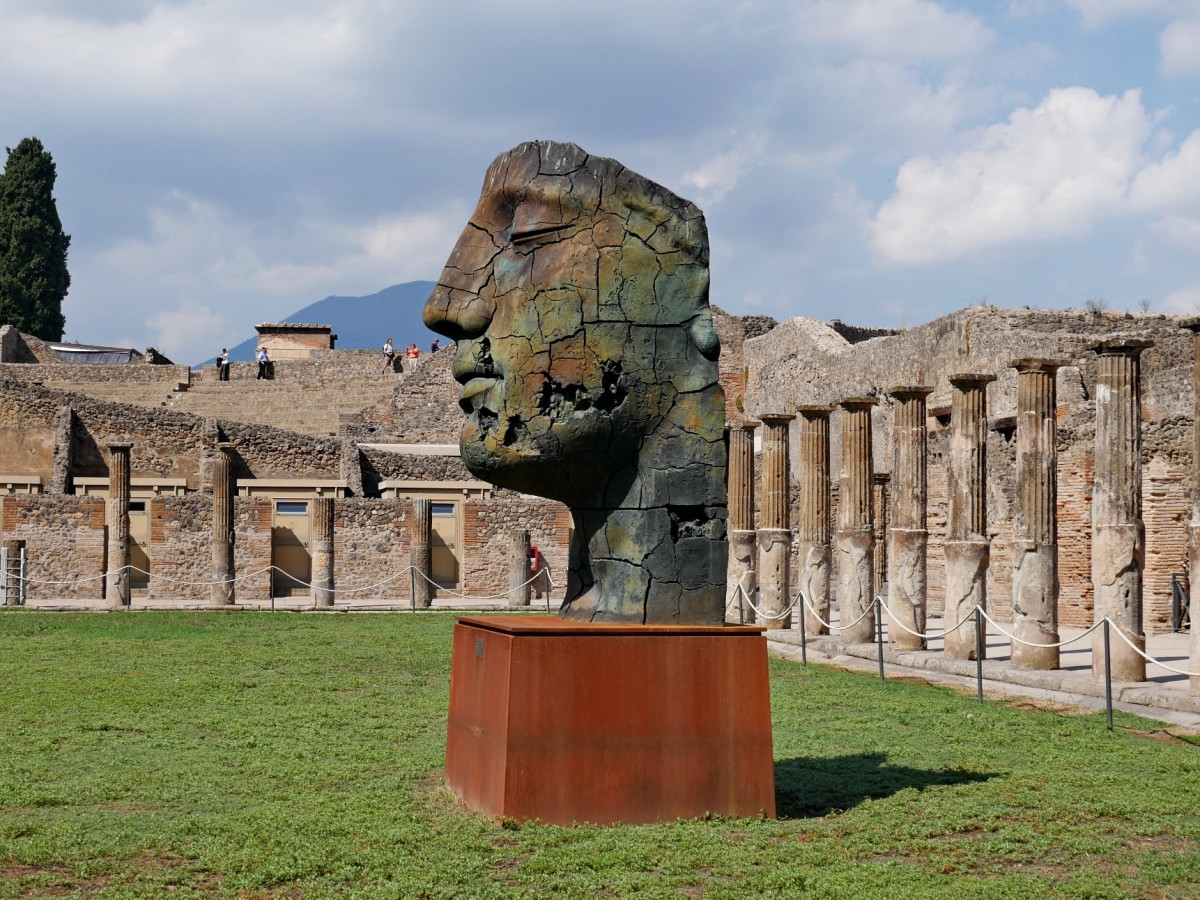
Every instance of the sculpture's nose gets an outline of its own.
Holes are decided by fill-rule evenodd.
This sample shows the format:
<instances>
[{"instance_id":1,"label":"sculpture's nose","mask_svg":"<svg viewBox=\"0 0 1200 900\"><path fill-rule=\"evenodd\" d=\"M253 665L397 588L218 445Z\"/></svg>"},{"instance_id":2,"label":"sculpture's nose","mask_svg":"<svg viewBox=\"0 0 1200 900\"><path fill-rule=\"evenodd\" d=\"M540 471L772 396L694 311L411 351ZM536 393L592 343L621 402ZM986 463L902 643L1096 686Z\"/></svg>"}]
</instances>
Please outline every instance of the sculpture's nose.
<instances>
[{"instance_id":1,"label":"sculpture's nose","mask_svg":"<svg viewBox=\"0 0 1200 900\"><path fill-rule=\"evenodd\" d=\"M492 262L499 252L488 231L478 226L472 221L463 232L452 251L437 285L427 301L423 311L423 321L428 328L454 340L477 337L485 331L492 318L495 306L491 291Z\"/></svg>"}]
</instances>

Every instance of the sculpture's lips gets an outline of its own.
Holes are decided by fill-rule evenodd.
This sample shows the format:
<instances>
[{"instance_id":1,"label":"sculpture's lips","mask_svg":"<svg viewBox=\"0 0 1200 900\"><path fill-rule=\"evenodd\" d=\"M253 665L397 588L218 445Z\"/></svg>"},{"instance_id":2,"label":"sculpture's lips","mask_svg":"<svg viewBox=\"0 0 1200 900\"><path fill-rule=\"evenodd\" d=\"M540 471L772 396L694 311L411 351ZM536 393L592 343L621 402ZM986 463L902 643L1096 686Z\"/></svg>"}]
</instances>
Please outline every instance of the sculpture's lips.
<instances>
[{"instance_id":1,"label":"sculpture's lips","mask_svg":"<svg viewBox=\"0 0 1200 900\"><path fill-rule=\"evenodd\" d=\"M497 377L475 376L466 381L460 395L460 402L468 402L480 395L487 392L490 388L496 384L499 379Z\"/></svg>"}]
</instances>

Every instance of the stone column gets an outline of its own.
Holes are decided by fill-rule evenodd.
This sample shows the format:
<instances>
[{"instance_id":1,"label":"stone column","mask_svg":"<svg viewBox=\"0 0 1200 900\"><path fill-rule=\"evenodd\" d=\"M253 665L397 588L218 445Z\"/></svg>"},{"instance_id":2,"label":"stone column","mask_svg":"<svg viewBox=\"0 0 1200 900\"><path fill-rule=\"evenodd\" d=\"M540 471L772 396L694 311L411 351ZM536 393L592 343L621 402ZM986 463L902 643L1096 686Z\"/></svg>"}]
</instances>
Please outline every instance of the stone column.
<instances>
[{"instance_id":1,"label":"stone column","mask_svg":"<svg viewBox=\"0 0 1200 900\"><path fill-rule=\"evenodd\" d=\"M218 606L232 605L235 601L234 535L234 501L235 487L231 457L235 444L228 442L217 443L218 452L213 460L213 515L211 604Z\"/></svg>"},{"instance_id":2,"label":"stone column","mask_svg":"<svg viewBox=\"0 0 1200 900\"><path fill-rule=\"evenodd\" d=\"M510 536L508 560L509 564L509 589L508 602L510 606L529 607L531 599L530 564L530 535L528 529L515 529Z\"/></svg>"},{"instance_id":3,"label":"stone column","mask_svg":"<svg viewBox=\"0 0 1200 900\"><path fill-rule=\"evenodd\" d=\"M414 605L419 608L429 608L432 602L433 588L430 580L432 576L432 562L431 545L432 527L431 500L418 498L411 501L412 518L410 548L410 563L415 570L412 579Z\"/></svg>"},{"instance_id":4,"label":"stone column","mask_svg":"<svg viewBox=\"0 0 1200 900\"><path fill-rule=\"evenodd\" d=\"M891 475L887 473L874 473L872 477L873 491L873 531L874 539L872 596L879 596L883 594L888 581L887 568L889 557L888 538L890 497L891 493Z\"/></svg>"},{"instance_id":5,"label":"stone column","mask_svg":"<svg viewBox=\"0 0 1200 900\"><path fill-rule=\"evenodd\" d=\"M1036 644L1058 643L1057 623L1058 579L1056 453L1056 371L1064 362L1057 360L1027 358L1013 361L1010 365L1018 370L1016 453L1017 512L1014 518L1013 555L1013 625L1016 638ZM1011 659L1013 667L1035 669L1057 669L1059 665L1059 647L1033 647L1013 641Z\"/></svg>"},{"instance_id":6,"label":"stone column","mask_svg":"<svg viewBox=\"0 0 1200 900\"><path fill-rule=\"evenodd\" d=\"M109 497L106 505L107 543L107 573L105 581L105 594L108 608L121 609L130 605L130 573L127 567L130 563L130 527L129 516L130 494L130 459L132 443L128 442L109 442L107 446L110 454L109 469Z\"/></svg>"},{"instance_id":7,"label":"stone column","mask_svg":"<svg viewBox=\"0 0 1200 900\"><path fill-rule=\"evenodd\" d=\"M314 607L325 608L334 606L334 499L330 497L318 497L313 502L312 539L312 593Z\"/></svg>"},{"instance_id":8,"label":"stone column","mask_svg":"<svg viewBox=\"0 0 1200 900\"><path fill-rule=\"evenodd\" d=\"M829 426L832 406L800 406L800 457L799 552L800 568L798 586L822 620L830 621L830 602L831 547L830 540L830 443ZM813 635L828 634L828 628L820 623L812 612L806 610L806 633Z\"/></svg>"},{"instance_id":9,"label":"stone column","mask_svg":"<svg viewBox=\"0 0 1200 900\"><path fill-rule=\"evenodd\" d=\"M1108 618L1140 649L1145 650L1142 603L1142 576L1144 565L1145 537L1142 519L1141 452L1140 353L1152 345L1152 341L1118 338L1099 342L1088 348L1097 353L1095 470L1093 487L1091 559L1095 622ZM1146 661L1117 635L1111 635L1111 679L1126 683L1146 680ZM1099 630L1093 633L1092 679L1104 680L1104 634Z\"/></svg>"},{"instance_id":10,"label":"stone column","mask_svg":"<svg viewBox=\"0 0 1200 900\"><path fill-rule=\"evenodd\" d=\"M759 424L756 420L725 423L728 446L728 483L729 551L726 606L727 616L732 615L737 622L739 609L746 623L755 623L753 606L757 577L755 553L754 454L753 433ZM744 591L745 597L738 591L739 586Z\"/></svg>"},{"instance_id":11,"label":"stone column","mask_svg":"<svg viewBox=\"0 0 1200 900\"><path fill-rule=\"evenodd\" d=\"M888 634L890 646L905 650L924 650L927 640L912 634L907 629L923 634L925 630L927 597L927 444L926 399L933 389L926 386L895 386L889 392L893 400L893 445L891 523L888 534L888 606L895 621Z\"/></svg>"},{"instance_id":12,"label":"stone column","mask_svg":"<svg viewBox=\"0 0 1200 900\"><path fill-rule=\"evenodd\" d=\"M1189 530L1189 593L1200 592L1200 315L1184 321L1183 326L1194 333L1193 408L1192 481L1191 487L1192 509ZM1200 622L1200 601L1194 601L1190 607L1190 647L1188 671L1200 673ZM1200 676L1192 676L1190 680L1190 690L1193 695L1200 695Z\"/></svg>"},{"instance_id":13,"label":"stone column","mask_svg":"<svg viewBox=\"0 0 1200 900\"><path fill-rule=\"evenodd\" d=\"M945 655L951 659L976 660L978 645L974 613L976 605L986 610L987 574L990 558L986 508L987 474L986 454L987 420L986 390L989 383L996 380L996 375L966 373L949 376L952 388L947 535L944 545L945 565ZM971 622L951 632L954 627L968 618ZM986 657L986 633L983 652Z\"/></svg>"},{"instance_id":14,"label":"stone column","mask_svg":"<svg viewBox=\"0 0 1200 900\"><path fill-rule=\"evenodd\" d=\"M849 643L874 641L876 624L873 589L873 552L874 548L872 478L872 446L871 409L879 401L869 398L846 398L838 404L842 409L842 444L836 540L838 600L842 639Z\"/></svg>"},{"instance_id":15,"label":"stone column","mask_svg":"<svg viewBox=\"0 0 1200 900\"><path fill-rule=\"evenodd\" d=\"M761 526L758 530L760 603L765 619L759 623L769 629L782 629L788 627L790 616L782 616L790 601L790 563L791 543L789 493L789 427L794 415L770 414L760 417L764 426L762 449L762 497Z\"/></svg>"}]
</instances>

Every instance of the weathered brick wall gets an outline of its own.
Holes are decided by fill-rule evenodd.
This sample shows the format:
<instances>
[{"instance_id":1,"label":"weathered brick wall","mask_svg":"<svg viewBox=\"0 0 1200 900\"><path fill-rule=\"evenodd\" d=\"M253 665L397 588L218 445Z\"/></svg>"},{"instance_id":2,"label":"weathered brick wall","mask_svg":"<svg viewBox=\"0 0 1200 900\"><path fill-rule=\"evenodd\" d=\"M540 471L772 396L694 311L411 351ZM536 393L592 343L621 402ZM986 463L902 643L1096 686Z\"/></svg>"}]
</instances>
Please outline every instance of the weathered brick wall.
<instances>
[{"instance_id":1,"label":"weathered brick wall","mask_svg":"<svg viewBox=\"0 0 1200 900\"><path fill-rule=\"evenodd\" d=\"M237 497L234 505L235 557L236 602L269 602L271 593L272 535L272 520L273 506L270 498L250 497Z\"/></svg>"},{"instance_id":2,"label":"weathered brick wall","mask_svg":"<svg viewBox=\"0 0 1200 900\"><path fill-rule=\"evenodd\" d=\"M472 596L499 596L509 589L508 548L512 532L518 528L526 528L530 531L531 543L537 546L545 558L556 584L551 592L552 606L560 604L564 596L572 520L566 507L560 504L507 491L497 491L489 501L468 501L463 504L463 557L461 591Z\"/></svg>"},{"instance_id":3,"label":"weathered brick wall","mask_svg":"<svg viewBox=\"0 0 1200 900\"><path fill-rule=\"evenodd\" d=\"M405 571L410 564L410 536L411 506L410 502L372 498L346 498L335 501L334 524L334 564L335 598L338 603L359 604L381 600L396 604L411 603L411 579Z\"/></svg>"},{"instance_id":4,"label":"weathered brick wall","mask_svg":"<svg viewBox=\"0 0 1200 900\"><path fill-rule=\"evenodd\" d=\"M80 599L95 599L103 597L104 589L102 576L106 569L105 506L103 501L93 497L35 495L4 497L0 506L3 540L25 540L27 550L27 600Z\"/></svg>"},{"instance_id":5,"label":"weathered brick wall","mask_svg":"<svg viewBox=\"0 0 1200 900\"><path fill-rule=\"evenodd\" d=\"M188 603L207 603L212 595L207 583L213 579L211 542L213 501L211 495L192 494L154 498L148 502L149 538L147 549L151 575L148 592L150 599Z\"/></svg>"},{"instance_id":6,"label":"weathered brick wall","mask_svg":"<svg viewBox=\"0 0 1200 900\"><path fill-rule=\"evenodd\" d=\"M720 341L721 353L718 364L719 370L719 381L726 396L726 419L731 422L745 418L745 363L743 351L744 340L766 333L778 323L768 316L732 316L714 305L712 311L714 326Z\"/></svg>"}]
</instances>

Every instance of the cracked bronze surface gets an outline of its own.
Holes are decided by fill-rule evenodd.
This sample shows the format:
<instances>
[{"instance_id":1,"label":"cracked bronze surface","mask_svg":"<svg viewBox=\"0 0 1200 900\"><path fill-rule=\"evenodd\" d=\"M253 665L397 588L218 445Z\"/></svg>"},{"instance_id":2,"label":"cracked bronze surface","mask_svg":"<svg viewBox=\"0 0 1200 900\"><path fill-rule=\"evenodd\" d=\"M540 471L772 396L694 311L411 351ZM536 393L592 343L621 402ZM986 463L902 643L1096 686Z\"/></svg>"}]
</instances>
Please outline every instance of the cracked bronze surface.
<instances>
[{"instance_id":1,"label":"cracked bronze surface","mask_svg":"<svg viewBox=\"0 0 1200 900\"><path fill-rule=\"evenodd\" d=\"M460 441L464 463L475 475L500 486L561 501L571 509L575 525L562 618L615 622L713 624L723 623L727 547L723 394L718 384L719 345L708 304L708 241L703 216L695 206L610 159L592 156L573 144L528 142L498 157L488 169L480 199L423 311L427 327L457 341L454 376L463 386L459 403L468 417Z\"/></svg>"}]
</instances>

